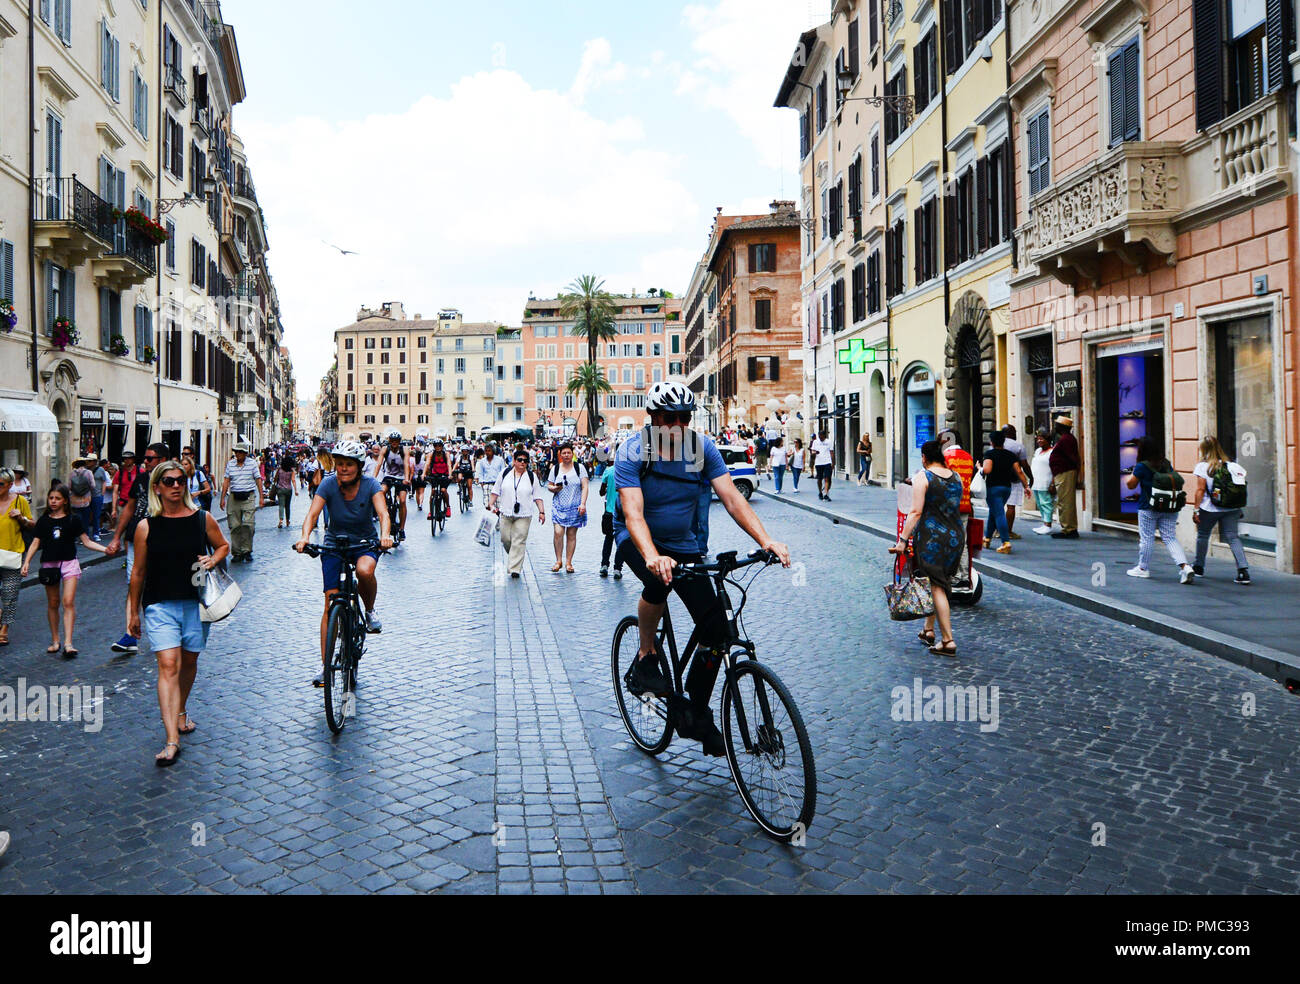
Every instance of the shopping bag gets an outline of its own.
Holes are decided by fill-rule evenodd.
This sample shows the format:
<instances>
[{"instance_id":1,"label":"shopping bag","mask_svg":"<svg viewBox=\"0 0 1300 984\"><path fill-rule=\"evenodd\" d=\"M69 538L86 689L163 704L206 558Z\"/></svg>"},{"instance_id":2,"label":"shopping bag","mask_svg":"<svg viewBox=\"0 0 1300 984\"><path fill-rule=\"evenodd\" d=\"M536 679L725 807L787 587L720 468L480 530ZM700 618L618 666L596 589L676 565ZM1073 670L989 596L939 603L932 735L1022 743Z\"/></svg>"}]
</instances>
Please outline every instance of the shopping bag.
<instances>
[{"instance_id":1,"label":"shopping bag","mask_svg":"<svg viewBox=\"0 0 1300 984\"><path fill-rule=\"evenodd\" d=\"M984 531L984 520L970 517L967 523L967 547L969 555L977 559L983 547Z\"/></svg>"},{"instance_id":2,"label":"shopping bag","mask_svg":"<svg viewBox=\"0 0 1300 984\"><path fill-rule=\"evenodd\" d=\"M904 581L896 574L893 582L884 586L891 620L904 621L924 618L934 614L933 598L928 578L914 576Z\"/></svg>"},{"instance_id":3,"label":"shopping bag","mask_svg":"<svg viewBox=\"0 0 1300 984\"><path fill-rule=\"evenodd\" d=\"M494 521L495 517L490 513L485 513L482 518L476 533L475 538L478 543L486 547L490 547L492 540L492 534L494 530Z\"/></svg>"},{"instance_id":4,"label":"shopping bag","mask_svg":"<svg viewBox=\"0 0 1300 984\"><path fill-rule=\"evenodd\" d=\"M969 490L969 495L971 499L977 499L982 500L986 499L986 481L982 471L977 469L971 479Z\"/></svg>"}]
</instances>

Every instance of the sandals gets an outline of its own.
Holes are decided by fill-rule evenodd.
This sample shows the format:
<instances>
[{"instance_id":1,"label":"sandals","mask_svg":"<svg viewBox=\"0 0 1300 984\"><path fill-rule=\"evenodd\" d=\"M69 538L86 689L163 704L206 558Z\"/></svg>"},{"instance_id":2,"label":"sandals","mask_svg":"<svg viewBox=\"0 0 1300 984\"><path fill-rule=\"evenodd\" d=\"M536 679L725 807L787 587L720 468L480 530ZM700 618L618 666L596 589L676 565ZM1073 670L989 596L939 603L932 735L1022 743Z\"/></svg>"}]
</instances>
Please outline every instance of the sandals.
<instances>
[{"instance_id":1,"label":"sandals","mask_svg":"<svg viewBox=\"0 0 1300 984\"><path fill-rule=\"evenodd\" d=\"M167 742L164 748L164 754L168 748L175 748L175 752L169 757L160 757L156 756L155 762L158 767L168 767L174 764L181 755L181 745L177 742Z\"/></svg>"},{"instance_id":2,"label":"sandals","mask_svg":"<svg viewBox=\"0 0 1300 984\"><path fill-rule=\"evenodd\" d=\"M56 654L60 652L62 648L60 644L56 643L45 650L47 654Z\"/></svg>"},{"instance_id":3,"label":"sandals","mask_svg":"<svg viewBox=\"0 0 1300 984\"><path fill-rule=\"evenodd\" d=\"M936 645L936 635L933 629L922 629L917 636L920 641L928 647Z\"/></svg>"},{"instance_id":4,"label":"sandals","mask_svg":"<svg viewBox=\"0 0 1300 984\"><path fill-rule=\"evenodd\" d=\"M954 640L949 640L936 645L930 646L928 650L931 654L953 657L957 656L957 648Z\"/></svg>"},{"instance_id":5,"label":"sandals","mask_svg":"<svg viewBox=\"0 0 1300 984\"><path fill-rule=\"evenodd\" d=\"M63 650L63 656L68 659L75 658L79 655L79 649L68 647Z\"/></svg>"},{"instance_id":6,"label":"sandals","mask_svg":"<svg viewBox=\"0 0 1300 984\"><path fill-rule=\"evenodd\" d=\"M575 573L575 568L569 564L565 569L566 573L571 573L569 574Z\"/></svg>"},{"instance_id":7,"label":"sandals","mask_svg":"<svg viewBox=\"0 0 1300 984\"><path fill-rule=\"evenodd\" d=\"M188 721L190 727L179 727L178 729L180 734L190 734L197 730L197 726L190 717L186 711L181 711L179 716L182 721Z\"/></svg>"},{"instance_id":8,"label":"sandals","mask_svg":"<svg viewBox=\"0 0 1300 984\"><path fill-rule=\"evenodd\" d=\"M563 566L562 562L556 562L554 566L550 569L552 573L556 573L560 572Z\"/></svg>"}]
</instances>

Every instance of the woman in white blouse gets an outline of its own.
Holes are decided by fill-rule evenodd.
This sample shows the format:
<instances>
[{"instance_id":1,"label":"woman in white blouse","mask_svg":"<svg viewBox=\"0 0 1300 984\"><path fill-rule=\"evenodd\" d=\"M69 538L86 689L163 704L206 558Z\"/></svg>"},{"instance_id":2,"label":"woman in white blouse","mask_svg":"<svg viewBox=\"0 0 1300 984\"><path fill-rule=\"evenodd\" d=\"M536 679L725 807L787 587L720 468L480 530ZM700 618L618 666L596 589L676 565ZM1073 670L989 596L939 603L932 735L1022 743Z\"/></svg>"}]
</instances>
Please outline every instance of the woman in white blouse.
<instances>
[{"instance_id":1,"label":"woman in white blouse","mask_svg":"<svg viewBox=\"0 0 1300 984\"><path fill-rule=\"evenodd\" d=\"M520 450L515 453L512 468L502 473L492 490L487 508L499 515L501 542L508 555L507 565L511 578L520 578L531 521L535 511L541 523L545 524L545 512L540 493L540 486L529 466L528 452Z\"/></svg>"}]
</instances>

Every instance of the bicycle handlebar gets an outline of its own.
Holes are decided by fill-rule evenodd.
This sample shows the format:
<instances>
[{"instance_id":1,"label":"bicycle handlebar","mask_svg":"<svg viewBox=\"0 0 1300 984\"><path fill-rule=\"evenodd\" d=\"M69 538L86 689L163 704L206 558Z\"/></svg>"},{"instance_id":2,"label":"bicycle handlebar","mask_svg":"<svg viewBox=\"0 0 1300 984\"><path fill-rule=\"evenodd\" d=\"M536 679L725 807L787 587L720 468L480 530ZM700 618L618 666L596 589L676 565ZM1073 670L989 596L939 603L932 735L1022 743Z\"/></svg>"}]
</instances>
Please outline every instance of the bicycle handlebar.
<instances>
[{"instance_id":1,"label":"bicycle handlebar","mask_svg":"<svg viewBox=\"0 0 1300 984\"><path fill-rule=\"evenodd\" d=\"M780 561L774 552L758 549L748 554L744 560L738 560L735 550L718 554L714 563L680 564L673 570L680 576L726 574L756 564L771 565Z\"/></svg>"},{"instance_id":2,"label":"bicycle handlebar","mask_svg":"<svg viewBox=\"0 0 1300 984\"><path fill-rule=\"evenodd\" d=\"M302 553L315 558L325 554L333 554L341 556L374 551L381 553L386 553L387 549L382 547L380 538L367 538L348 541L342 544L329 545L309 543L305 544ZM296 552L296 545L289 548Z\"/></svg>"}]
</instances>

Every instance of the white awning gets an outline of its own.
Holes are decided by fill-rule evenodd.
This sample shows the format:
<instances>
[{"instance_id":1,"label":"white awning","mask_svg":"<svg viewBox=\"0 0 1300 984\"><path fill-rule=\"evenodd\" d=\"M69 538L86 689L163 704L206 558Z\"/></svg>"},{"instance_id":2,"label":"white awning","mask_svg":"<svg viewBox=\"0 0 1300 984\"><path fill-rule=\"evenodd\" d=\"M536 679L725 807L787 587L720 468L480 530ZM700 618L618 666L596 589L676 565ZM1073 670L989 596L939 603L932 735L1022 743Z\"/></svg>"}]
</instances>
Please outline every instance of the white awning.
<instances>
[{"instance_id":1,"label":"white awning","mask_svg":"<svg viewBox=\"0 0 1300 984\"><path fill-rule=\"evenodd\" d=\"M52 412L45 405L30 401L7 399L0 399L0 432L41 433L58 433L58 423Z\"/></svg>"}]
</instances>

